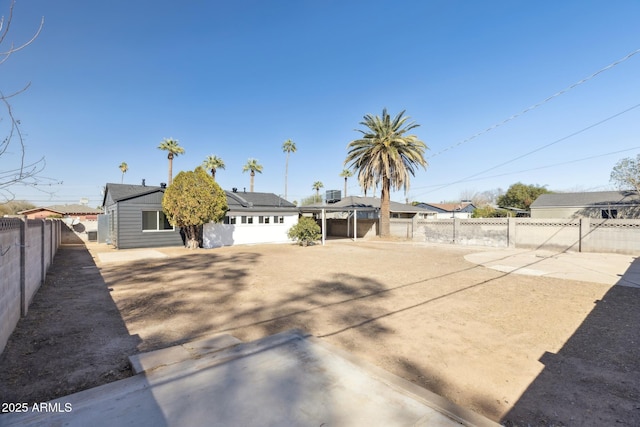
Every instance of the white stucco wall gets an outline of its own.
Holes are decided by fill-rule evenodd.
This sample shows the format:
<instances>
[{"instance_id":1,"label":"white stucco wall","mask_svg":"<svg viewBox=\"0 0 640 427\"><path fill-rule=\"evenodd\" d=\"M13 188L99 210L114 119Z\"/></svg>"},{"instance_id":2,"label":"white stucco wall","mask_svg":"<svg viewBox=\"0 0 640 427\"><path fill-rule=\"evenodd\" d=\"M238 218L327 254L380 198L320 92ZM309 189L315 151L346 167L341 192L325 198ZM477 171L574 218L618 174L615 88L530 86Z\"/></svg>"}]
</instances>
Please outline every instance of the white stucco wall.
<instances>
[{"instance_id":1,"label":"white stucco wall","mask_svg":"<svg viewBox=\"0 0 640 427\"><path fill-rule=\"evenodd\" d=\"M212 248L242 244L273 243L284 243L292 241L287 236L287 231L298 222L298 214L293 215L283 216L284 223L279 223L259 224L256 215L252 224L231 224L209 223L204 225L203 230L203 248Z\"/></svg>"}]
</instances>

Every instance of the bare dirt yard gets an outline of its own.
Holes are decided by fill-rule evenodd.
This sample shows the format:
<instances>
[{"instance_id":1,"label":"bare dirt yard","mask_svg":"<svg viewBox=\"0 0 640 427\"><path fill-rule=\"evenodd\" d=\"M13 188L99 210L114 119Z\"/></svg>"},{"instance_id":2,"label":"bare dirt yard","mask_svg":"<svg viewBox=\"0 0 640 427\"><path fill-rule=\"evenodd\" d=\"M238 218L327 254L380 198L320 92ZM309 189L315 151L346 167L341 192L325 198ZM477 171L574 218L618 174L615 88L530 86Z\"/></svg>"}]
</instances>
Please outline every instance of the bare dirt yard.
<instances>
[{"instance_id":1,"label":"bare dirt yard","mask_svg":"<svg viewBox=\"0 0 640 427\"><path fill-rule=\"evenodd\" d=\"M260 245L189 251L182 248L156 248L168 257L107 263L99 261L98 252L111 250L102 245L62 246L46 281L33 302L27 317L21 320L0 359L0 401L33 402L51 399L131 375L127 355L162 348L224 331L246 341L296 327L507 426L571 426L640 425L640 289L594 283L504 273L466 262L463 255L479 249L378 241L329 241L328 246Z\"/></svg>"}]
</instances>

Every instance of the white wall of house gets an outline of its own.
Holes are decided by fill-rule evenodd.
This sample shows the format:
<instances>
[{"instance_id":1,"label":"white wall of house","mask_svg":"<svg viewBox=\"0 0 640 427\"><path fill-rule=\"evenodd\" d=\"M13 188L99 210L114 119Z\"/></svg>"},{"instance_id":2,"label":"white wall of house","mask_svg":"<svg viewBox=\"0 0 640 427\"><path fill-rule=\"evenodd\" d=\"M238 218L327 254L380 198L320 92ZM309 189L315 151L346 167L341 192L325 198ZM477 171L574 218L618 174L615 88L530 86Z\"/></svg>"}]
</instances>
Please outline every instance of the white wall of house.
<instances>
[{"instance_id":1,"label":"white wall of house","mask_svg":"<svg viewBox=\"0 0 640 427\"><path fill-rule=\"evenodd\" d=\"M298 213L291 215L269 215L269 223L259 223L260 216L242 215L247 218L247 222L243 223L240 221L241 215L236 216L236 224L209 223L204 225L203 230L203 248L212 248L242 244L275 243L283 243L292 242L287 236L288 230L298 222ZM282 222L278 221L274 221L274 217L278 218L282 218ZM252 219L250 224L248 220L250 216Z\"/></svg>"}]
</instances>

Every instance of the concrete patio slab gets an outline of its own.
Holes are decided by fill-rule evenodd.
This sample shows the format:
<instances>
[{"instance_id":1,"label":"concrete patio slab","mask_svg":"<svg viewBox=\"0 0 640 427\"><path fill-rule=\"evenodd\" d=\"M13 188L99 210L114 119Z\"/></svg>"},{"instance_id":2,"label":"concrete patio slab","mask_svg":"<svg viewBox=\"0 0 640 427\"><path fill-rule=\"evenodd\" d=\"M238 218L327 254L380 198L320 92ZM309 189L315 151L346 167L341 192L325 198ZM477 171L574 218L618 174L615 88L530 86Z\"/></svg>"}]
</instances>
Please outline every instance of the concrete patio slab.
<instances>
[{"instance_id":1,"label":"concrete patio slab","mask_svg":"<svg viewBox=\"0 0 640 427\"><path fill-rule=\"evenodd\" d=\"M564 279L634 287L640 287L640 262L636 262L636 257L630 255L575 252L554 252L538 250L516 249L504 249L492 251L472 253L464 256L467 261L500 271L508 273L538 276L546 276Z\"/></svg>"},{"instance_id":2,"label":"concrete patio slab","mask_svg":"<svg viewBox=\"0 0 640 427\"><path fill-rule=\"evenodd\" d=\"M323 426L366 426L377 425L400 426L499 426L493 422L473 412L460 407L407 381L355 359L346 353L299 331L289 331L248 343L244 343L194 359L186 360L49 402L52 408L63 408L58 412L35 412L0 415L0 426L58 425L91 427L120 425L151 426L272 426L295 425Z\"/></svg>"}]
</instances>

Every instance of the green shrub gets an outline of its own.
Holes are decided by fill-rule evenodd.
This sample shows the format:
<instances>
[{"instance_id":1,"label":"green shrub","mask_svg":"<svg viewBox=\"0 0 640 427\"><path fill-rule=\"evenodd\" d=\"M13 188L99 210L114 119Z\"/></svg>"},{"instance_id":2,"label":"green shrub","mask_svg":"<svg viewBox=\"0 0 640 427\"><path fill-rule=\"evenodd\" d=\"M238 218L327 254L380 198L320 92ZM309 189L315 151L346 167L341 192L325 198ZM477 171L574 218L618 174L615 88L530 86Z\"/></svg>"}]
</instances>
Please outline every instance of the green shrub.
<instances>
[{"instance_id":1,"label":"green shrub","mask_svg":"<svg viewBox=\"0 0 640 427\"><path fill-rule=\"evenodd\" d=\"M294 241L298 241L300 245L305 246L319 239L321 235L321 231L320 227L313 218L307 217L301 217L296 225L292 226L287 233L288 237Z\"/></svg>"}]
</instances>

